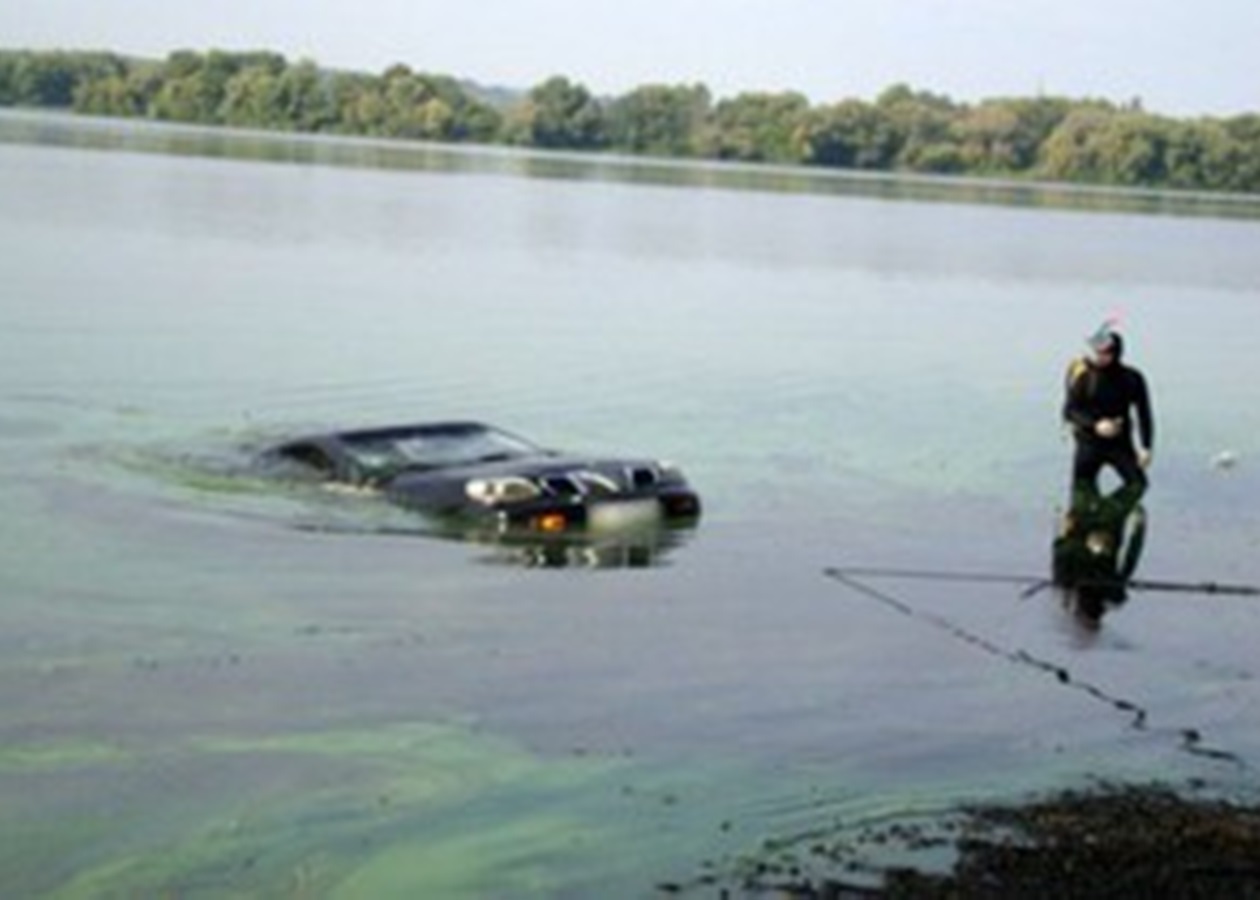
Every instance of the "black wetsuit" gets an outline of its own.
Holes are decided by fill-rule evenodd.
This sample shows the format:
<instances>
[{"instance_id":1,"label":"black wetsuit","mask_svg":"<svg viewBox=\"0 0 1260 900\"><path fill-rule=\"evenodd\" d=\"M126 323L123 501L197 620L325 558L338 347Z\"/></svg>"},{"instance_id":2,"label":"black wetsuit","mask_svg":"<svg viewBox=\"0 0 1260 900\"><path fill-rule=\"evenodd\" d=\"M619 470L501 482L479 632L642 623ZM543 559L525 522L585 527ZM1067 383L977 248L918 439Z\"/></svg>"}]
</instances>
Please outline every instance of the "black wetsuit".
<instances>
[{"instance_id":1,"label":"black wetsuit","mask_svg":"<svg viewBox=\"0 0 1260 900\"><path fill-rule=\"evenodd\" d=\"M1104 466L1111 465L1125 483L1123 489L1138 496L1146 489L1147 479L1134 448L1134 413L1141 445L1149 452L1153 447L1155 428L1146 382L1140 371L1122 364L1122 344L1119 335L1115 335L1115 356L1110 364L1102 367L1087 361L1076 364L1069 376L1063 415L1072 428L1077 446L1073 466L1073 491L1097 491L1097 477ZM1121 419L1121 430L1115 437L1107 438L1098 435L1094 427L1101 419Z\"/></svg>"}]
</instances>

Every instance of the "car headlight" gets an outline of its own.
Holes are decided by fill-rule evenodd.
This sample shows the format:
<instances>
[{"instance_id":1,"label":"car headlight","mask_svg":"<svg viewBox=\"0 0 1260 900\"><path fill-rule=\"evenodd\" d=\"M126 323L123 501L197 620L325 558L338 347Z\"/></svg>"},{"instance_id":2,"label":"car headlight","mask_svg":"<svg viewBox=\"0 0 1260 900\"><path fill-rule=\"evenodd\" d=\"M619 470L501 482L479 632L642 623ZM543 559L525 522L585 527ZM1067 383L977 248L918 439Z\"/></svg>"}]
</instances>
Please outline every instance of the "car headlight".
<instances>
[{"instance_id":1,"label":"car headlight","mask_svg":"<svg viewBox=\"0 0 1260 900\"><path fill-rule=\"evenodd\" d=\"M472 500L487 505L496 505L506 503L519 503L537 498L541 493L539 486L526 478L517 476L474 479L465 484L466 495Z\"/></svg>"}]
</instances>

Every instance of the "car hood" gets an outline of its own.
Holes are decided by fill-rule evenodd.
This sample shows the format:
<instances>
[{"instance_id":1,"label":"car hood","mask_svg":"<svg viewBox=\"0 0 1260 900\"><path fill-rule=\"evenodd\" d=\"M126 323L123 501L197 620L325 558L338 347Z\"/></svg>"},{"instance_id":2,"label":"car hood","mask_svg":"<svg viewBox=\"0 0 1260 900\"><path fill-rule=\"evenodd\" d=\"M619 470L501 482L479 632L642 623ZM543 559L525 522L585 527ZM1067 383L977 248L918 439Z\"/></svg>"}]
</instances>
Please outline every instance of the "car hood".
<instances>
[{"instance_id":1,"label":"car hood","mask_svg":"<svg viewBox=\"0 0 1260 900\"><path fill-rule=\"evenodd\" d=\"M432 469L406 470L391 479L391 486L431 483L437 481L457 481L461 483L472 479L514 476L532 477L557 476L579 472L594 472L611 479L626 490L634 486L633 477L636 472L652 472L659 478L665 471L658 460L633 458L596 458L578 455L539 455L519 457L508 460L444 467Z\"/></svg>"}]
</instances>

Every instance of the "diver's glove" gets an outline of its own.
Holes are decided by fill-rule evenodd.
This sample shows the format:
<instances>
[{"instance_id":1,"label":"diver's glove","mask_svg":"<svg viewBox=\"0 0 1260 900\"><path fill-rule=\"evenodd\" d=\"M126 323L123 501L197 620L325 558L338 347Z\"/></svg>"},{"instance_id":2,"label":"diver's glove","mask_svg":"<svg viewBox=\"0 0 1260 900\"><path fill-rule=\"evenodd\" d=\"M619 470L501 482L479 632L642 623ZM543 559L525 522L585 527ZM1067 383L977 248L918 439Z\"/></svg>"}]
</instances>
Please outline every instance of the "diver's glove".
<instances>
[{"instance_id":1,"label":"diver's glove","mask_svg":"<svg viewBox=\"0 0 1260 900\"><path fill-rule=\"evenodd\" d=\"M1140 449L1137 454L1138 463L1142 469L1149 469L1153 461L1153 452L1148 449Z\"/></svg>"}]
</instances>

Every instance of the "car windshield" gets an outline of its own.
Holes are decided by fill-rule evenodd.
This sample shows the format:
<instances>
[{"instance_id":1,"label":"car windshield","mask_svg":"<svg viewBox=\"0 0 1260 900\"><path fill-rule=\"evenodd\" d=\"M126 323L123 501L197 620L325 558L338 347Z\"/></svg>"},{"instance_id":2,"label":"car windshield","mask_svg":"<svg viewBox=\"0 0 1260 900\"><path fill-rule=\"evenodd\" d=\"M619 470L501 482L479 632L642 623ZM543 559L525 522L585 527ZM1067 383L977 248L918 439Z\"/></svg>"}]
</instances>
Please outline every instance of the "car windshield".
<instances>
[{"instance_id":1,"label":"car windshield","mask_svg":"<svg viewBox=\"0 0 1260 900\"><path fill-rule=\"evenodd\" d=\"M487 427L471 426L423 427L346 435L343 440L346 451L364 471L378 477L396 473L405 469L425 469L444 468L511 459L541 452L536 446L518 437Z\"/></svg>"}]
</instances>

